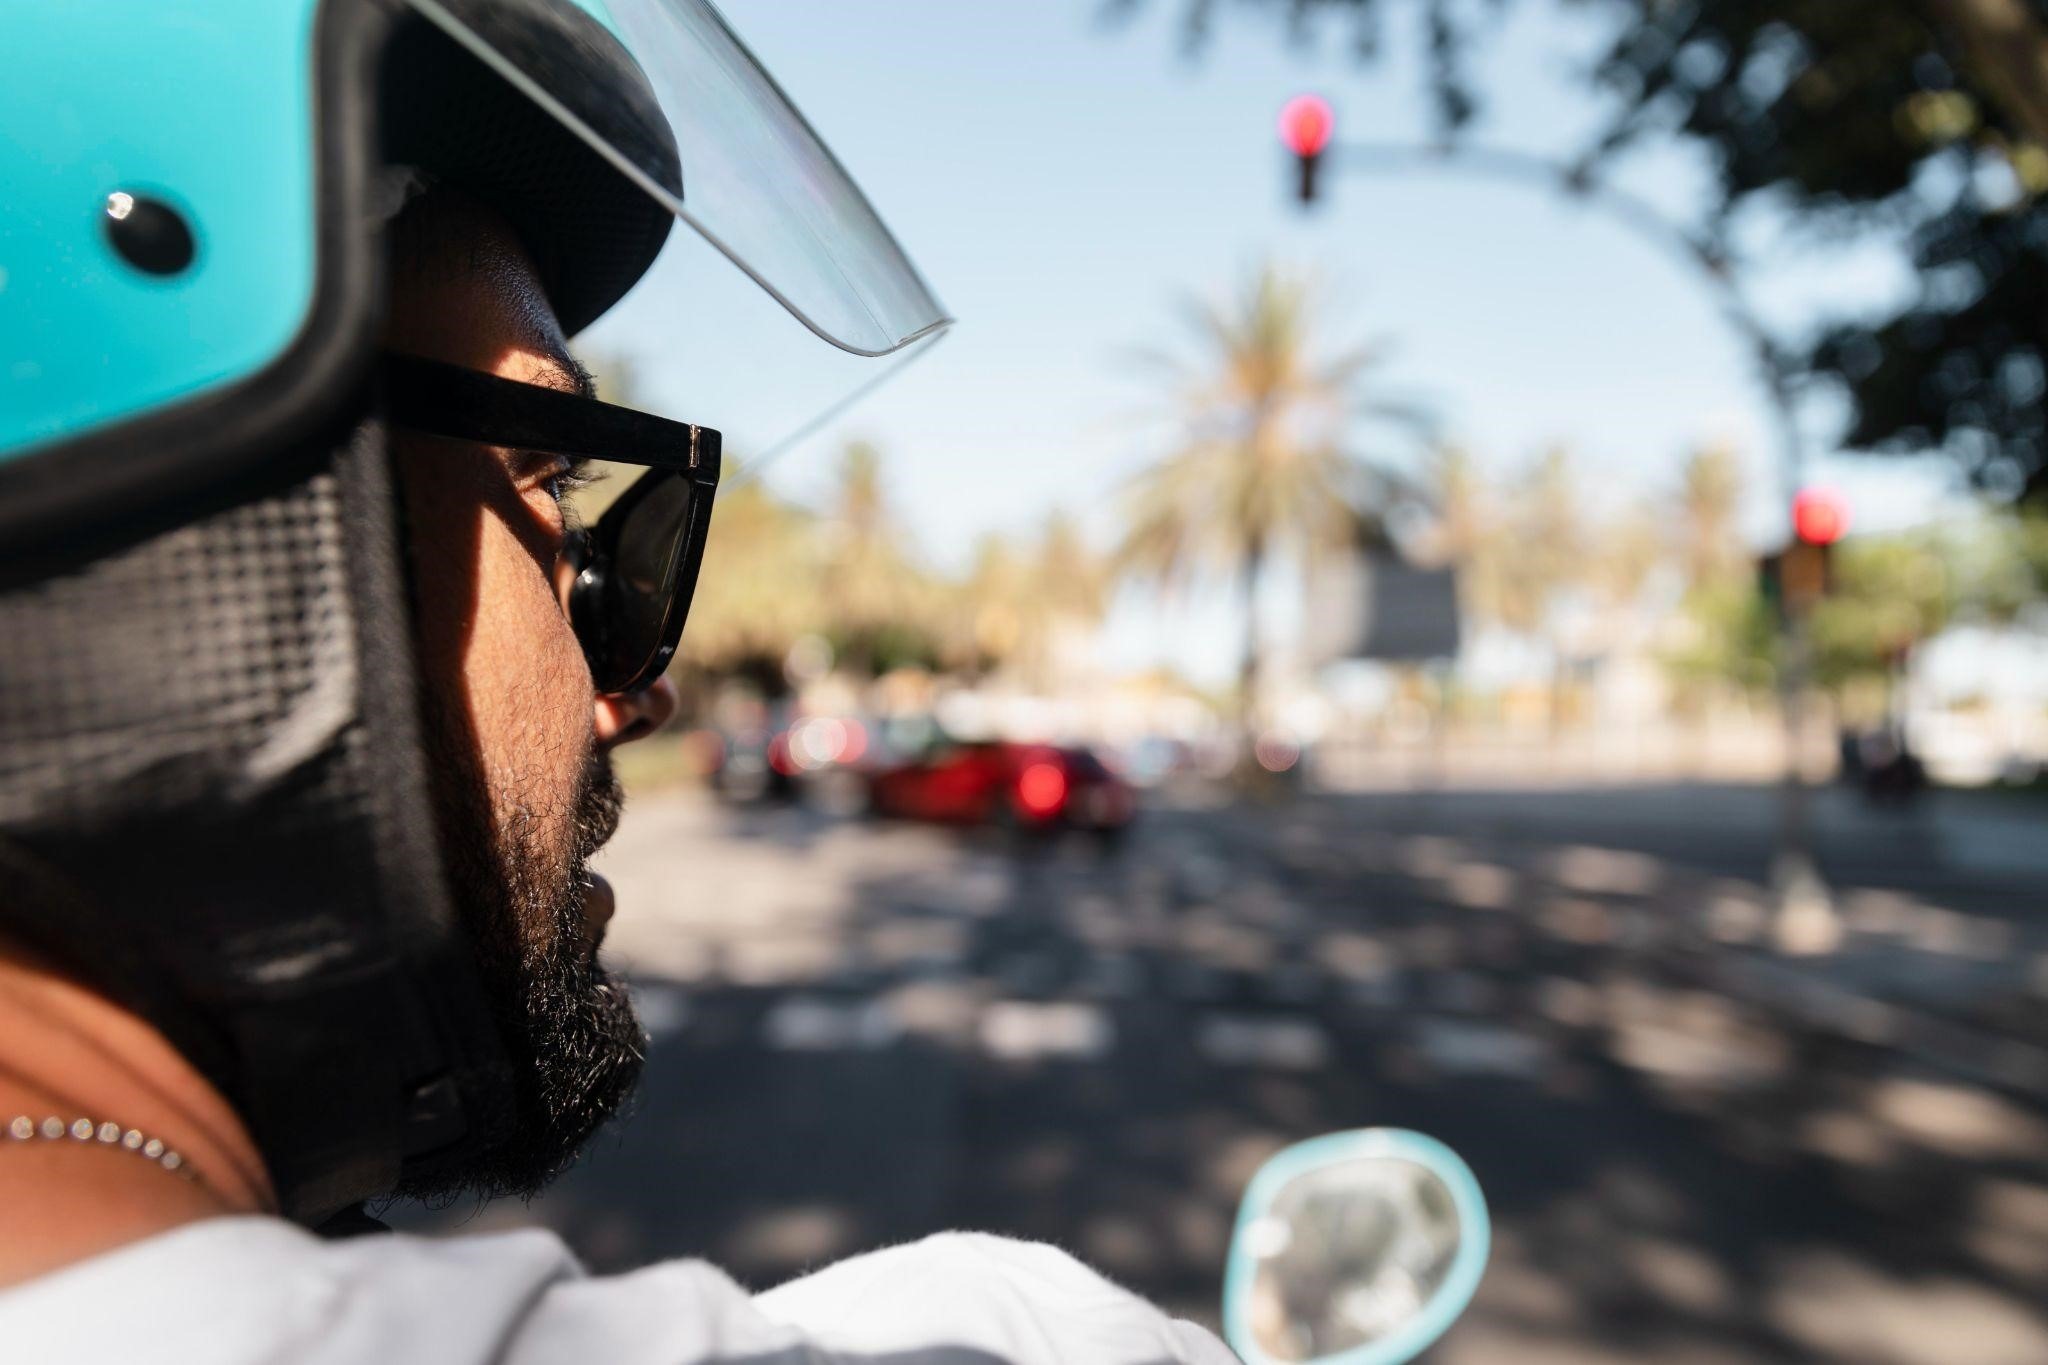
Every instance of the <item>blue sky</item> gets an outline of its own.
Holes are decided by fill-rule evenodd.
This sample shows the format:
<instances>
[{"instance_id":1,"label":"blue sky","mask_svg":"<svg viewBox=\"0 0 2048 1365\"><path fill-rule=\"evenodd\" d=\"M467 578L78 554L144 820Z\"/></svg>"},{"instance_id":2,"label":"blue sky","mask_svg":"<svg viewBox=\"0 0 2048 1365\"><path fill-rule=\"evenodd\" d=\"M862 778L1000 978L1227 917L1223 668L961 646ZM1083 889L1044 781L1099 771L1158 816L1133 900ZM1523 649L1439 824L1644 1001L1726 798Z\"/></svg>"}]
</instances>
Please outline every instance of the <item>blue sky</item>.
<instances>
[{"instance_id":1,"label":"blue sky","mask_svg":"<svg viewBox=\"0 0 2048 1365\"><path fill-rule=\"evenodd\" d=\"M726 14L858 178L960 321L952 336L822 437L790 452L768 477L795 496L821 496L840 440L862 435L886 449L892 494L922 548L939 563L959 564L983 531L1027 531L1057 504L1074 509L1106 541L1117 489L1156 451L1133 418L1151 396L1122 353L1175 340L1174 300L1189 291L1218 296L1263 256L1315 271L1330 285L1332 344L1383 335L1396 347L1387 382L1433 403L1448 432L1504 477L1553 442L1573 447L1588 486L1611 504L1671 487L1686 452L1706 440L1732 441L1754 472L1751 534L1768 539L1777 524L1765 411L1741 348L1692 279L1616 226L1534 189L1450 178L1334 178L1322 210L1304 216L1291 201L1273 123L1287 96L1312 87L1336 103L1342 138L1415 139L1427 133L1426 102L1412 61L1357 66L1333 33L1317 52L1288 47L1275 20L1227 10L1205 55L1190 61L1178 43L1179 0L1156 0L1130 25L1104 26L1097 0L726 0ZM660 406L725 429L736 448L758 445L864 374L746 295L733 271L680 241L656 275L590 338L594 349L627 355ZM1569 74L1597 37L1584 20L1531 5L1501 33L1483 68L1492 109L1473 137L1515 147L1566 152L1598 112ZM1754 290L1760 309L1794 327L1826 308L1868 309L1906 286L1886 250L1795 252L1774 248ZM1173 617L1127 602L1119 637L1124 663L1163 657L1211 677L1227 666L1231 630L1213 601ZM1865 526L1902 520L1926 505L1931 476L1823 459L1821 477L1847 488ZM1629 187L1678 212L1699 201L1700 167L1668 149L1623 168Z\"/></svg>"}]
</instances>

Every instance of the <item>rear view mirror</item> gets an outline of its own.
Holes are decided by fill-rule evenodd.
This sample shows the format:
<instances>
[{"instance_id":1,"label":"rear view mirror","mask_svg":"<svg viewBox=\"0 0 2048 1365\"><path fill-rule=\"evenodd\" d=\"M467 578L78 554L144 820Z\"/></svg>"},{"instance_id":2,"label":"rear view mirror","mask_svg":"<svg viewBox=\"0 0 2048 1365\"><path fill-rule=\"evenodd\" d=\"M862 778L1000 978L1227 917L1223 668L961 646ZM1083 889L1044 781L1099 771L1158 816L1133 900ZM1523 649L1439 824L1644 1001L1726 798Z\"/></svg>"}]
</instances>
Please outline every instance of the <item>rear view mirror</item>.
<instances>
[{"instance_id":1,"label":"rear view mirror","mask_svg":"<svg viewBox=\"0 0 2048 1365\"><path fill-rule=\"evenodd\" d=\"M1227 1261L1223 1321L1229 1342L1248 1365L1390 1365L1409 1360L1439 1337L1467 1306L1481 1278L1490 1246L1490 1224L1477 1182L1464 1162L1446 1146L1420 1134L1398 1129L1371 1129L1323 1136L1285 1149L1259 1170L1246 1194Z\"/></svg>"}]
</instances>

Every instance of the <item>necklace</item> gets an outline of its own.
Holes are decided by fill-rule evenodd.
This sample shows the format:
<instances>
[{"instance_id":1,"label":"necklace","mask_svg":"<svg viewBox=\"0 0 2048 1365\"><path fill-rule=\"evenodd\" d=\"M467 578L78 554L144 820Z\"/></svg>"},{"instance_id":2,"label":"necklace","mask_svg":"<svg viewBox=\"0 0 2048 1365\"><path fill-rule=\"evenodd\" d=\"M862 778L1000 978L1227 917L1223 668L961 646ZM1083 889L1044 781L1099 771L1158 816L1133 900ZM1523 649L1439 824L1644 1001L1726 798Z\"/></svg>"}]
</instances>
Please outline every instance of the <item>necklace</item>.
<instances>
[{"instance_id":1,"label":"necklace","mask_svg":"<svg viewBox=\"0 0 2048 1365\"><path fill-rule=\"evenodd\" d=\"M196 1184L201 1182L182 1156L158 1138L150 1137L133 1128L124 1129L113 1122L95 1122L83 1116L68 1122L56 1116L45 1117L38 1122L25 1114L10 1120L5 1130L8 1139L18 1142L41 1140L87 1143L131 1152L172 1174Z\"/></svg>"}]
</instances>

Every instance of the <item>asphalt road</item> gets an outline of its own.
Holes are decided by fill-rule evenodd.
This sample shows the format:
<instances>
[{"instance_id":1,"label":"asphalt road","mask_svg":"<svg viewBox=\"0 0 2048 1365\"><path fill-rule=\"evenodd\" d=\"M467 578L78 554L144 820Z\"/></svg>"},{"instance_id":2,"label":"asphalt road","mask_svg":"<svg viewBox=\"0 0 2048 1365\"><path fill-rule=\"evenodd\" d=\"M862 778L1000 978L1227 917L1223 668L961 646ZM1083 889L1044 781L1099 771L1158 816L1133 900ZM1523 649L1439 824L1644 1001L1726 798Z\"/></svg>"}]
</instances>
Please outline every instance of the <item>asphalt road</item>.
<instances>
[{"instance_id":1,"label":"asphalt road","mask_svg":"<svg viewBox=\"0 0 2048 1365\"><path fill-rule=\"evenodd\" d=\"M622 905L608 950L631 974L655 1042L637 1111L534 1205L403 1215L407 1225L472 1230L534 1220L556 1227L599 1270L677 1255L707 1256L759 1288L846 1253L944 1228L974 1227L1056 1242L1180 1313L1214 1323L1222 1258L1238 1194L1261 1160L1291 1140L1375 1123L1419 1128L1457 1147L1477 1172L1497 1219L1494 1257L1473 1308L1428 1359L1439 1362L2048 1362L2048 870L2025 821L1940 803L1912 815L1869 813L1834 799L1820 811L1820 850L1848 930L1840 952L1794 959L1773 952L1764 882L1773 822L1762 790L1674 788L1299 797L1270 803L1156 802L1123 847L1029 842L664 794L636 800L604 863Z\"/></svg>"}]
</instances>

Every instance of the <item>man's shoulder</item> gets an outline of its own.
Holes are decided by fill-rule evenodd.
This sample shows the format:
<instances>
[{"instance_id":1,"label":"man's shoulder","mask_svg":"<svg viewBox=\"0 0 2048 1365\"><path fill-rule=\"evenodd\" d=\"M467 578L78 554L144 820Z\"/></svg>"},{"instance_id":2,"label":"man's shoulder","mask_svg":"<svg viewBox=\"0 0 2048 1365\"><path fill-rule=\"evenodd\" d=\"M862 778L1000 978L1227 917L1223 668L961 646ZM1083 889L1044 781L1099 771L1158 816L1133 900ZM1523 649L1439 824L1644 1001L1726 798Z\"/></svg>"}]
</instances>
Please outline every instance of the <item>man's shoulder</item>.
<instances>
[{"instance_id":1,"label":"man's shoulder","mask_svg":"<svg viewBox=\"0 0 2048 1365\"><path fill-rule=\"evenodd\" d=\"M945 1232L908 1244L849 1258L757 1297L758 1309L786 1321L801 1322L834 1350L866 1357L903 1350L906 1325L915 1324L921 1341L958 1347L960 1362L1032 1362L1051 1360L1129 1365L1236 1365L1236 1357L1205 1329L1171 1317L1055 1246L974 1232Z\"/></svg>"},{"instance_id":2,"label":"man's shoulder","mask_svg":"<svg viewBox=\"0 0 2048 1365\"><path fill-rule=\"evenodd\" d=\"M46 1347L50 1358L232 1362L287 1359L312 1363L523 1361L518 1346L560 1308L563 1287L615 1283L589 1279L560 1239L545 1230L523 1230L434 1239L397 1234L327 1242L278 1219L239 1217L205 1220L131 1244L0 1293L0 1339ZM672 1291L701 1280L709 1294L743 1298L718 1271L700 1263L678 1262L662 1267ZM644 1357L620 1350L607 1358L631 1365Z\"/></svg>"},{"instance_id":3,"label":"man's shoulder","mask_svg":"<svg viewBox=\"0 0 2048 1365\"><path fill-rule=\"evenodd\" d=\"M22 1358L133 1358L218 1365L284 1359L319 1364L530 1365L602 1359L613 1365L743 1360L758 1365L907 1353L925 1365L1030 1365L1053 1360L1121 1365L1228 1362L1235 1359L1204 1331L1171 1319L1054 1248L978 1234L950 1233L848 1259L755 1298L704 1261L666 1261L618 1276L589 1276L552 1232L526 1230L430 1239L400 1234L327 1242L275 1219L214 1219L149 1239L0 1294L0 1341L38 1348Z\"/></svg>"}]
</instances>

